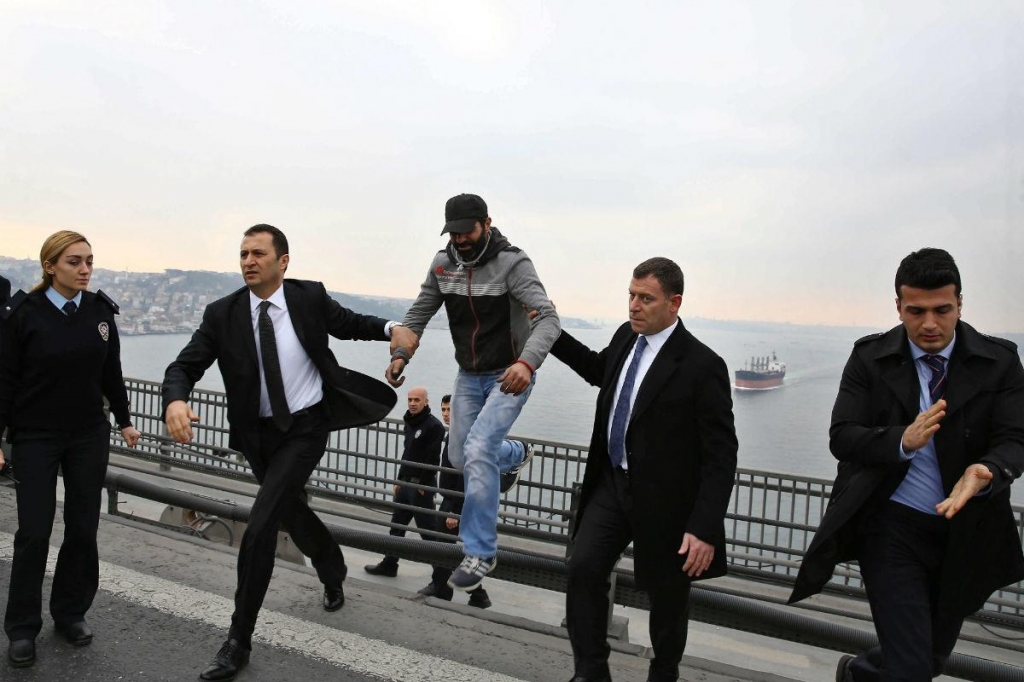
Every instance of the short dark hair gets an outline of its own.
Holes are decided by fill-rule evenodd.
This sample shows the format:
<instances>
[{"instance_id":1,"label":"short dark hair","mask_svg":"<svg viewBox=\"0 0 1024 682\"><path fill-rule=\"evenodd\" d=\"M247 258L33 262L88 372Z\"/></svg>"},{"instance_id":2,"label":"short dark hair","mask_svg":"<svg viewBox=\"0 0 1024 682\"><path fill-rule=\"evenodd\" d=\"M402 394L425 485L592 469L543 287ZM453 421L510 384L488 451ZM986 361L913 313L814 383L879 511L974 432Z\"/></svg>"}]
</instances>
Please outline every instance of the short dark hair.
<instances>
[{"instance_id":1,"label":"short dark hair","mask_svg":"<svg viewBox=\"0 0 1024 682\"><path fill-rule=\"evenodd\" d=\"M897 270L895 278L895 290L898 298L902 298L901 287L906 286L928 290L938 289L951 284L955 285L955 293L958 298L961 294L961 280L959 271L953 258L946 250L935 248L923 248L908 255L901 262Z\"/></svg>"},{"instance_id":2,"label":"short dark hair","mask_svg":"<svg viewBox=\"0 0 1024 682\"><path fill-rule=\"evenodd\" d=\"M246 237L261 233L267 233L271 234L276 257L279 258L290 253L287 239L285 235L280 229L268 224L256 224L246 230L243 236Z\"/></svg>"},{"instance_id":3,"label":"short dark hair","mask_svg":"<svg viewBox=\"0 0 1024 682\"><path fill-rule=\"evenodd\" d=\"M651 275L658 280L662 288L669 297L678 294L682 294L684 290L684 275L679 266L670 259L662 257L653 257L636 266L633 272L633 279L643 279Z\"/></svg>"},{"instance_id":4,"label":"short dark hair","mask_svg":"<svg viewBox=\"0 0 1024 682\"><path fill-rule=\"evenodd\" d=\"M441 404L447 404L451 402L452 398L451 394L445 394L441 399Z\"/></svg>"}]
</instances>

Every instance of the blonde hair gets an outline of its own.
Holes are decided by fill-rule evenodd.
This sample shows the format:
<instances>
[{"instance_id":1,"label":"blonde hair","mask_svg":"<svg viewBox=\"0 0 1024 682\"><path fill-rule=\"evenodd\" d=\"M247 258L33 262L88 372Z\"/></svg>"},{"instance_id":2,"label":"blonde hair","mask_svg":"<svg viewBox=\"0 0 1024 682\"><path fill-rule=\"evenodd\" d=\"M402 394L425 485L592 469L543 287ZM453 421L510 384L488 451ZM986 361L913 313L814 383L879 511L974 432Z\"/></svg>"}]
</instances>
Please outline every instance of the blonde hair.
<instances>
[{"instance_id":1,"label":"blonde hair","mask_svg":"<svg viewBox=\"0 0 1024 682\"><path fill-rule=\"evenodd\" d=\"M52 285L53 276L46 271L46 263L54 264L68 247L76 243L83 242L92 247L84 235L76 232L64 230L50 235L44 242L40 251L40 264L42 268L42 280L31 291L45 290Z\"/></svg>"}]
</instances>

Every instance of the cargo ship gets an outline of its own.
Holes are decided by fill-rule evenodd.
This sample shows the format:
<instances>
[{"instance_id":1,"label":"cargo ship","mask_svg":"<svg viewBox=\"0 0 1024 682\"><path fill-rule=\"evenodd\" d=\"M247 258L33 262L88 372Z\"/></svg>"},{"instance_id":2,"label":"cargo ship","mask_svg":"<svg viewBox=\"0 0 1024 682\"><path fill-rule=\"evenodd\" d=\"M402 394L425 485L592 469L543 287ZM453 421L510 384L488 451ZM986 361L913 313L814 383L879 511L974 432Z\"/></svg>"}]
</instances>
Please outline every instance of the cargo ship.
<instances>
[{"instance_id":1,"label":"cargo ship","mask_svg":"<svg viewBox=\"0 0 1024 682\"><path fill-rule=\"evenodd\" d=\"M735 370L735 387L739 389L758 390L776 388L783 385L786 371L785 363L779 362L773 350L771 357L752 357L749 363L742 369Z\"/></svg>"}]
</instances>

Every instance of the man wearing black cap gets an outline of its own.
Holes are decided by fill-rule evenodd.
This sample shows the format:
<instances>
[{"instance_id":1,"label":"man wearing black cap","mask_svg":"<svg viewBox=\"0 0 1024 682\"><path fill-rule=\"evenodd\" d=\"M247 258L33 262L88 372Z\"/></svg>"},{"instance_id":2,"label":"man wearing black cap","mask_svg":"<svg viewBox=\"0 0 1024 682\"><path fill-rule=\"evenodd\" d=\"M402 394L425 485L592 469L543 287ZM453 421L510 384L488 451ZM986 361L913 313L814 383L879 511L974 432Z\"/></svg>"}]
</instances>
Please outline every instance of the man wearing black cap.
<instances>
[{"instance_id":1,"label":"man wearing black cap","mask_svg":"<svg viewBox=\"0 0 1024 682\"><path fill-rule=\"evenodd\" d=\"M448 582L449 587L463 591L472 591L495 566L497 546L497 517L500 494L515 484L533 452L518 441L505 440L533 388L536 372L560 333L560 322L530 259L493 226L485 200L474 194L459 194L446 202L444 233L450 235L447 247L435 256L417 298L402 323L419 337L441 305L445 305L459 369L453 393L449 454L452 465L465 471L465 499L460 526L465 557ZM409 354L398 348L386 376L397 387ZM526 310L538 311L532 325Z\"/></svg>"}]
</instances>

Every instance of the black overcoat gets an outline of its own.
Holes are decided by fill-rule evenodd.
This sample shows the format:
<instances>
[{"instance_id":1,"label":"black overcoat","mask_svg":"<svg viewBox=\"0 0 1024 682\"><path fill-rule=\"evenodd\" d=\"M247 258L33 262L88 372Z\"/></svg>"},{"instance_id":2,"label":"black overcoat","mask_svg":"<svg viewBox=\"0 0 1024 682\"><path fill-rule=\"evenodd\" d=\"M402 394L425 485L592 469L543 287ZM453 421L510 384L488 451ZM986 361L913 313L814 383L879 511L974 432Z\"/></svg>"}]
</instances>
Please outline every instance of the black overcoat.
<instances>
[{"instance_id":1,"label":"black overcoat","mask_svg":"<svg viewBox=\"0 0 1024 682\"><path fill-rule=\"evenodd\" d=\"M939 604L961 618L979 609L995 590L1024 578L1024 556L1010 504L1010 484L1024 471L1024 371L1014 343L981 334L962 321L957 324L955 346L948 365L947 412L935 437L944 491L948 495L969 464L984 463L994 474L991 491L972 500L951 520L948 547L940 581ZM904 430L919 414L920 384L903 325L886 332L858 340L844 370L830 428L830 448L839 463L829 506L803 561L789 602L795 602L820 591L830 578L837 563L858 559L860 530L867 515L877 513L900 484L910 465L898 456Z\"/></svg>"},{"instance_id":2,"label":"black overcoat","mask_svg":"<svg viewBox=\"0 0 1024 682\"><path fill-rule=\"evenodd\" d=\"M656 357L637 393L626 435L626 453L633 504L631 516L636 576L641 586L668 572L679 572L686 559L677 553L687 532L716 547L712 564L700 579L718 577L726 573L724 520L734 481L738 448L733 419L731 392L727 367L720 357L689 333L680 322ZM613 396L622 365L637 336L627 323L618 329L607 348L596 353L564 331L550 352L592 385L601 386L575 527L586 512L587 503L601 476L611 469L604 463L608 455L607 433Z\"/></svg>"}]
</instances>

